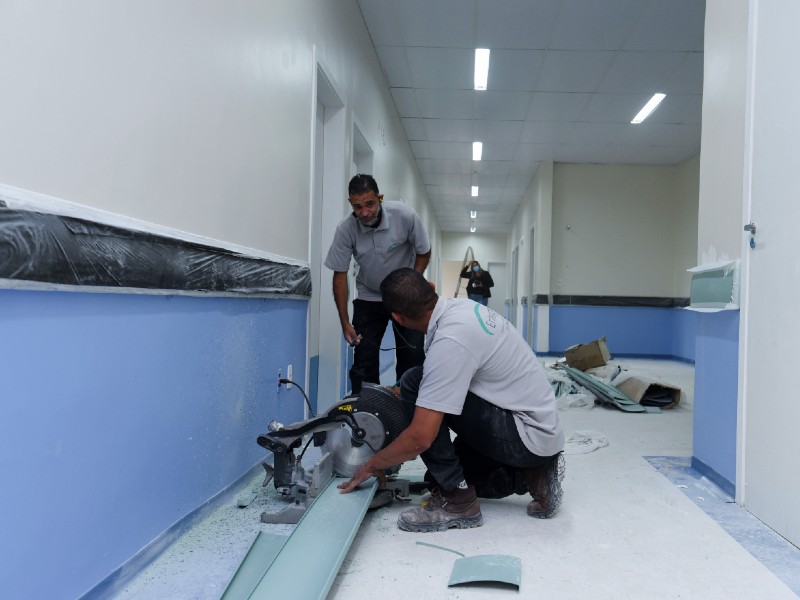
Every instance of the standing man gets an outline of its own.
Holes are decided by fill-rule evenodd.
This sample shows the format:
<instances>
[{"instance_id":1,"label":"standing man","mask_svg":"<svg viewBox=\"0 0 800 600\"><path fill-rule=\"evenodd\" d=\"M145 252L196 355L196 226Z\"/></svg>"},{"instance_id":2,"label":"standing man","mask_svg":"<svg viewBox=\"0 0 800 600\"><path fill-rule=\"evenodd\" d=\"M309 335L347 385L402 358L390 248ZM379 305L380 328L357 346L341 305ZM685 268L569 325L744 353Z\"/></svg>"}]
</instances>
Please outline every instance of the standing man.
<instances>
[{"instance_id":1,"label":"standing man","mask_svg":"<svg viewBox=\"0 0 800 600\"><path fill-rule=\"evenodd\" d=\"M564 432L559 417L554 392L538 359L510 323L496 312L467 299L439 298L422 276L410 269L399 269L391 273L380 285L384 304L398 323L427 334L424 367L411 368L401 379L400 394L411 424L390 444L370 457L349 481L338 486L347 493L374 474L380 476L386 469L420 455L428 470L425 477L432 494L422 506L404 511L397 520L400 530L426 532L475 527L483 524L478 497L499 498L510 495L530 493L532 498L527 507L527 515L538 518L552 517L562 500ZM458 436L451 442L450 430Z\"/></svg>"},{"instance_id":2,"label":"standing man","mask_svg":"<svg viewBox=\"0 0 800 600\"><path fill-rule=\"evenodd\" d=\"M333 271L333 294L345 341L354 347L354 361L349 373L353 394L359 394L363 381L379 384L379 350L388 322L393 321L395 337L397 381L410 368L424 362L424 334L404 327L397 323L383 305L379 289L381 281L392 271L401 267L409 267L421 274L427 267L431 253L429 238L417 213L403 202L384 202L372 175L358 174L351 179L348 188L348 200L354 212L339 224L324 264ZM356 280L357 298L353 300L353 319L351 324L348 314L348 289L347 274L352 256L360 267Z\"/></svg>"}]
</instances>

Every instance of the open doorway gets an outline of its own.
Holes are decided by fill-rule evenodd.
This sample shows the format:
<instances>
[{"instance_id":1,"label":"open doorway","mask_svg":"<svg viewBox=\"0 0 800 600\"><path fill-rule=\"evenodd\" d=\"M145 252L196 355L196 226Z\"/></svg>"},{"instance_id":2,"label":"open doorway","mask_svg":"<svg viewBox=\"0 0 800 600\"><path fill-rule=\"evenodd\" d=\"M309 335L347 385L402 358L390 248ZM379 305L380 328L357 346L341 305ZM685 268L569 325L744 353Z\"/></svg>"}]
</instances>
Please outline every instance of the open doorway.
<instances>
[{"instance_id":1,"label":"open doorway","mask_svg":"<svg viewBox=\"0 0 800 600\"><path fill-rule=\"evenodd\" d=\"M308 347L308 394L315 411L319 412L339 401L341 388L340 347L343 342L338 316L332 297L330 271L321 266L332 241L335 228L329 225L340 222L345 213L345 196L346 184L344 180L346 117L343 102L332 79L322 64L317 63L315 83L316 92L313 128L314 133L313 156L313 188L311 196L309 249L309 259L312 282L312 296L309 307L307 343Z\"/></svg>"}]
</instances>

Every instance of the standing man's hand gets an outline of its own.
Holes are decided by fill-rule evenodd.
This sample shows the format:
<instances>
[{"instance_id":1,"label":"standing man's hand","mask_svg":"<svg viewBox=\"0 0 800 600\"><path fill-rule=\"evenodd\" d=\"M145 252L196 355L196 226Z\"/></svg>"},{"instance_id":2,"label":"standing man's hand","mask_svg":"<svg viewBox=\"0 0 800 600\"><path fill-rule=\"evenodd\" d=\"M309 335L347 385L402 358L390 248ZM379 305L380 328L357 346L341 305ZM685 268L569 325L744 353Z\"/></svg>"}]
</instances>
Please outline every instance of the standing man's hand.
<instances>
[{"instance_id":1,"label":"standing man's hand","mask_svg":"<svg viewBox=\"0 0 800 600\"><path fill-rule=\"evenodd\" d=\"M358 345L361 341L361 336L357 334L355 330L352 325L348 321L342 325L343 335L345 340L350 346L354 346Z\"/></svg>"}]
</instances>

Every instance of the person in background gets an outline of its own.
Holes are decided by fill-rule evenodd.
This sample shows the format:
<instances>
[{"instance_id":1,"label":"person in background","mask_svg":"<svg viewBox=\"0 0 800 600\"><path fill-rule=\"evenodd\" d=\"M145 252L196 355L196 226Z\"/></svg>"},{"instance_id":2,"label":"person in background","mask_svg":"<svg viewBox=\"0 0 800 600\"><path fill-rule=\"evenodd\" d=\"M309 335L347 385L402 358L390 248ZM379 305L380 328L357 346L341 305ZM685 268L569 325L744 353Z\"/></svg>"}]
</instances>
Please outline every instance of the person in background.
<instances>
[{"instance_id":1,"label":"person in background","mask_svg":"<svg viewBox=\"0 0 800 600\"><path fill-rule=\"evenodd\" d=\"M402 202L384 202L376 181L371 175L357 173L348 184L348 200L353 212L338 225L324 264L333 271L333 294L345 341L354 347L354 361L349 373L353 395L359 395L363 381L379 384L380 345L389 322L393 323L395 337L397 382L408 368L422 364L424 360L424 335L395 323L382 303L379 287L385 276L399 267L410 267L420 273L425 271L431 255L431 245L426 231L419 217L412 207ZM348 312L348 287L347 274L353 257L359 268L356 280L357 298L353 300L353 318L351 324Z\"/></svg>"},{"instance_id":2,"label":"person in background","mask_svg":"<svg viewBox=\"0 0 800 600\"><path fill-rule=\"evenodd\" d=\"M467 295L469 299L486 306L491 295L490 289L494 284L490 273L482 269L478 261L473 260L467 264L461 272L461 278L468 278L467 289Z\"/></svg>"},{"instance_id":3,"label":"person in background","mask_svg":"<svg viewBox=\"0 0 800 600\"><path fill-rule=\"evenodd\" d=\"M478 498L501 498L514 494L531 494L526 513L535 518L550 518L561 504L564 469L563 452L565 437L552 387L540 362L514 327L495 311L463 298L440 298L417 271L406 268L393 271L380 285L383 301L397 323L427 334L425 365L407 370L400 381L400 401L411 423L394 441L367 459L350 480L338 486L344 494L372 476L384 477L386 469L420 456L429 471L424 476L431 494L421 506L401 512L397 526L404 531L429 532L481 526L483 521ZM458 435L451 440L451 431Z\"/></svg>"}]
</instances>

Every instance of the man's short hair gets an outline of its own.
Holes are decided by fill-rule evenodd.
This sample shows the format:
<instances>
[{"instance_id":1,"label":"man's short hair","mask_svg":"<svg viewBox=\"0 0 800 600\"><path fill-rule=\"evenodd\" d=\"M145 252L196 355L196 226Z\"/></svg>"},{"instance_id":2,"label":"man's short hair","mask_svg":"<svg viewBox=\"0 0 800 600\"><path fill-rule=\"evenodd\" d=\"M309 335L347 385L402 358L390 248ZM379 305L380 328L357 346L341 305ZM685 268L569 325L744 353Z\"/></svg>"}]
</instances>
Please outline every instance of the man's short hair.
<instances>
[{"instance_id":1,"label":"man's short hair","mask_svg":"<svg viewBox=\"0 0 800 600\"><path fill-rule=\"evenodd\" d=\"M419 319L428 311L434 308L438 299L437 294L422 274L411 268L400 268L393 271L383 279L380 285L380 291L384 305L389 312L395 312L409 318Z\"/></svg>"},{"instance_id":2,"label":"man's short hair","mask_svg":"<svg viewBox=\"0 0 800 600\"><path fill-rule=\"evenodd\" d=\"M348 192L349 196L360 195L365 194L371 191L375 193L376 197L380 195L377 183L371 174L357 174L349 181Z\"/></svg>"}]
</instances>

